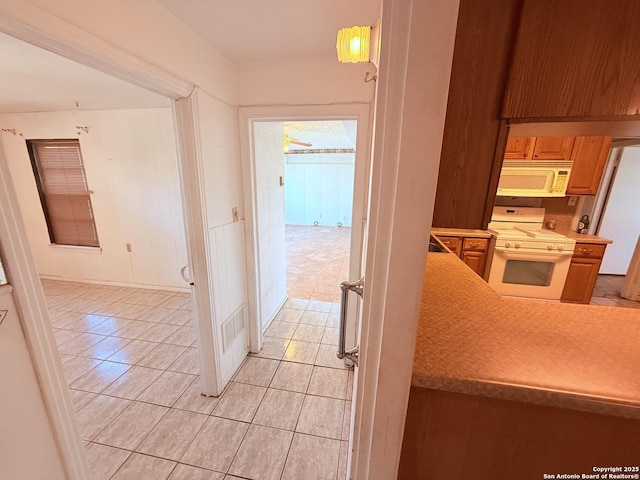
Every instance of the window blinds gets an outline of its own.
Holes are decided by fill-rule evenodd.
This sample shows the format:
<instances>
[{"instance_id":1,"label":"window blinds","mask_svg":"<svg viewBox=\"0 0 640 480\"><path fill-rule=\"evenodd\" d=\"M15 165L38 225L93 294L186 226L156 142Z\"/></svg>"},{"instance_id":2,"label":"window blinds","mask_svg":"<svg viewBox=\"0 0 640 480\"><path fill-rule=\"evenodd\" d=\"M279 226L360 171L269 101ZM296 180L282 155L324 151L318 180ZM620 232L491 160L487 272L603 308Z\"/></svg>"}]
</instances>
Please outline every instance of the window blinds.
<instances>
[{"instance_id":1,"label":"window blinds","mask_svg":"<svg viewBox=\"0 0 640 480\"><path fill-rule=\"evenodd\" d=\"M55 244L98 247L99 243L79 144L79 140L29 140L28 144L40 193L40 196L48 226L51 242Z\"/></svg>"}]
</instances>

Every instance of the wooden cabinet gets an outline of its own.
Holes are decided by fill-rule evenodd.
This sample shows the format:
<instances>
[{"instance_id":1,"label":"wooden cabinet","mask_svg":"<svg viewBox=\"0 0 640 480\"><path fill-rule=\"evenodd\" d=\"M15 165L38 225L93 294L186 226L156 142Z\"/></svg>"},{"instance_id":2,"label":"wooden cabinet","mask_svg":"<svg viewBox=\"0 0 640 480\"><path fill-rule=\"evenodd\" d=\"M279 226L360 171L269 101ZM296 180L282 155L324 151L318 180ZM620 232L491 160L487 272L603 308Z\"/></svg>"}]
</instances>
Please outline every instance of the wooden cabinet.
<instances>
[{"instance_id":1,"label":"wooden cabinet","mask_svg":"<svg viewBox=\"0 0 640 480\"><path fill-rule=\"evenodd\" d=\"M591 299L606 246L601 244L577 243L574 252L562 295L561 299L563 302L589 304Z\"/></svg>"},{"instance_id":2,"label":"wooden cabinet","mask_svg":"<svg viewBox=\"0 0 640 480\"><path fill-rule=\"evenodd\" d=\"M571 158L572 150L575 141L575 137L536 137L533 152L533 160L566 160Z\"/></svg>"},{"instance_id":3,"label":"wooden cabinet","mask_svg":"<svg viewBox=\"0 0 640 480\"><path fill-rule=\"evenodd\" d=\"M504 156L505 159L530 159L532 156L535 143L535 137L508 137L507 144Z\"/></svg>"},{"instance_id":4,"label":"wooden cabinet","mask_svg":"<svg viewBox=\"0 0 640 480\"><path fill-rule=\"evenodd\" d=\"M480 276L484 277L487 256L488 240L486 239L470 238L464 238L463 245L460 257L466 264Z\"/></svg>"},{"instance_id":5,"label":"wooden cabinet","mask_svg":"<svg viewBox=\"0 0 640 480\"><path fill-rule=\"evenodd\" d=\"M509 159L548 160L567 160L571 158L575 137L516 137L508 137L504 158Z\"/></svg>"},{"instance_id":6,"label":"wooden cabinet","mask_svg":"<svg viewBox=\"0 0 640 480\"><path fill-rule=\"evenodd\" d=\"M449 250L460 258L474 271L480 276L484 277L488 251L489 240L485 238L448 236L441 235L437 235L438 240L444 244Z\"/></svg>"},{"instance_id":7,"label":"wooden cabinet","mask_svg":"<svg viewBox=\"0 0 640 480\"><path fill-rule=\"evenodd\" d=\"M593 465L637 465L638 451L637 442L640 425L639 419L527 403L411 386L398 474L398 479L425 480L478 480L501 479L541 480L546 472L593 472Z\"/></svg>"},{"instance_id":8,"label":"wooden cabinet","mask_svg":"<svg viewBox=\"0 0 640 480\"><path fill-rule=\"evenodd\" d=\"M438 236L437 238L453 253L460 257L461 246L462 244L462 240L460 237L448 236Z\"/></svg>"},{"instance_id":9,"label":"wooden cabinet","mask_svg":"<svg viewBox=\"0 0 640 480\"><path fill-rule=\"evenodd\" d=\"M568 185L567 194L572 195L594 195L597 193L605 166L608 158L611 145L611 137L593 136L576 138L571 157L574 163Z\"/></svg>"}]
</instances>

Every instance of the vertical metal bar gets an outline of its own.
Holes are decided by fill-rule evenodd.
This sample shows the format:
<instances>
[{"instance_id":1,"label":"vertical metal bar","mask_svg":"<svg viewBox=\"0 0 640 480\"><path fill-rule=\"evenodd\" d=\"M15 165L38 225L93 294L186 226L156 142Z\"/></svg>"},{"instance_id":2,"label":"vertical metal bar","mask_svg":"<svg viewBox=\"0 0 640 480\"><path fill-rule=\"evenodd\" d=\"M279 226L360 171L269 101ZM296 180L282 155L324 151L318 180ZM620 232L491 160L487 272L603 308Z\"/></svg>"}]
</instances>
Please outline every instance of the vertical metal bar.
<instances>
[{"instance_id":1,"label":"vertical metal bar","mask_svg":"<svg viewBox=\"0 0 640 480\"><path fill-rule=\"evenodd\" d=\"M348 282L342 282L340 286L342 294L341 299L340 321L339 338L337 356L340 360L345 358L357 365L357 358L359 347L359 345L347 351L346 348L346 325L348 306L348 295L351 290L361 297L363 296L364 284L364 278L352 283Z\"/></svg>"},{"instance_id":2,"label":"vertical metal bar","mask_svg":"<svg viewBox=\"0 0 640 480\"><path fill-rule=\"evenodd\" d=\"M339 343L338 347L337 356L339 359L343 359L345 355L346 348L345 344L346 340L346 321L348 305L349 282L342 282L340 286L341 290L341 301L340 316Z\"/></svg>"}]
</instances>

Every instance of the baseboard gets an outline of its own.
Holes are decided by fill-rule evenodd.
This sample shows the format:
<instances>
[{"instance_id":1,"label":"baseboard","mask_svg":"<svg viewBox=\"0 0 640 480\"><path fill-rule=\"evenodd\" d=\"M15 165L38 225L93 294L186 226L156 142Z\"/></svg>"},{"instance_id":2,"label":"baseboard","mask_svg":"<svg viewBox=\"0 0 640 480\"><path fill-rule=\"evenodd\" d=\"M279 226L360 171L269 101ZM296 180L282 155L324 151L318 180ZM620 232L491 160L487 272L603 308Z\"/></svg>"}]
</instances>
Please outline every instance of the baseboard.
<instances>
[{"instance_id":1,"label":"baseboard","mask_svg":"<svg viewBox=\"0 0 640 480\"><path fill-rule=\"evenodd\" d=\"M86 279L70 278L52 275L45 275L41 274L39 277L44 280L52 280L73 282L87 284L124 287L141 289L160 290L176 292L189 293L191 289L188 287L181 287L158 285L152 285L121 282L117 282L98 280Z\"/></svg>"}]
</instances>

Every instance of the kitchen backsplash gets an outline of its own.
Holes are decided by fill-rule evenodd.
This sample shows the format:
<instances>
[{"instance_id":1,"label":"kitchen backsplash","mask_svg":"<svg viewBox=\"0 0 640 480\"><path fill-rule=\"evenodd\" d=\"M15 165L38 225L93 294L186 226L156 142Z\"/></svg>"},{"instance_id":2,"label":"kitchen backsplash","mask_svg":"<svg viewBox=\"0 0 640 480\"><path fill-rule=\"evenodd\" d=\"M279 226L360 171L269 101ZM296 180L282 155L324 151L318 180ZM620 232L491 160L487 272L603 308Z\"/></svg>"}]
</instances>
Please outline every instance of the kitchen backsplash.
<instances>
[{"instance_id":1,"label":"kitchen backsplash","mask_svg":"<svg viewBox=\"0 0 640 480\"><path fill-rule=\"evenodd\" d=\"M544 226L546 227L548 222L555 219L556 225L556 230L561 231L566 231L571 230L572 222L576 214L577 205L572 206L568 205L568 197L564 197L560 198L543 198L541 205L545 210Z\"/></svg>"}]
</instances>

